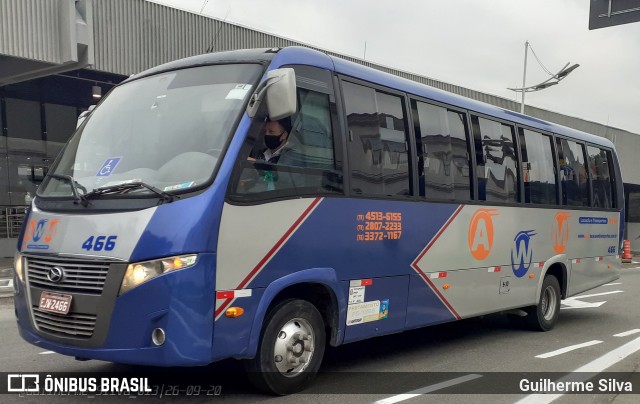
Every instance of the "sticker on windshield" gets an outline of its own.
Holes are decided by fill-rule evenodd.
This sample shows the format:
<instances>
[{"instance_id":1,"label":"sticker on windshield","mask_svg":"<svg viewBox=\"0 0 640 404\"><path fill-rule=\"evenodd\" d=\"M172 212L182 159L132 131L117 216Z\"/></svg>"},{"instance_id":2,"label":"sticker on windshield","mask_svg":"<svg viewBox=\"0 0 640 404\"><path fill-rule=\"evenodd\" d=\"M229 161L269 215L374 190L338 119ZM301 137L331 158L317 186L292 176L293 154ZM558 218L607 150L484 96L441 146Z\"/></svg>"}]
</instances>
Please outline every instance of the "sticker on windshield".
<instances>
[{"instance_id":1,"label":"sticker on windshield","mask_svg":"<svg viewBox=\"0 0 640 404\"><path fill-rule=\"evenodd\" d=\"M235 88L230 91L225 98L226 99L234 99L243 100L252 87L252 85L248 84L236 84Z\"/></svg>"},{"instance_id":2,"label":"sticker on windshield","mask_svg":"<svg viewBox=\"0 0 640 404\"><path fill-rule=\"evenodd\" d=\"M190 181L192 182L187 182L180 184L164 187L163 191L172 191L184 189L188 188L194 185L195 183L195 181Z\"/></svg>"},{"instance_id":3,"label":"sticker on windshield","mask_svg":"<svg viewBox=\"0 0 640 404\"><path fill-rule=\"evenodd\" d=\"M106 177L111 175L119 163L121 159L121 157L112 157L114 158L109 158L105 161L96 175L97 176L102 177Z\"/></svg>"},{"instance_id":4,"label":"sticker on windshield","mask_svg":"<svg viewBox=\"0 0 640 404\"><path fill-rule=\"evenodd\" d=\"M123 185L133 183L142 182L142 179L129 179L131 180L117 181L110 181L103 185L106 187L119 185Z\"/></svg>"}]
</instances>

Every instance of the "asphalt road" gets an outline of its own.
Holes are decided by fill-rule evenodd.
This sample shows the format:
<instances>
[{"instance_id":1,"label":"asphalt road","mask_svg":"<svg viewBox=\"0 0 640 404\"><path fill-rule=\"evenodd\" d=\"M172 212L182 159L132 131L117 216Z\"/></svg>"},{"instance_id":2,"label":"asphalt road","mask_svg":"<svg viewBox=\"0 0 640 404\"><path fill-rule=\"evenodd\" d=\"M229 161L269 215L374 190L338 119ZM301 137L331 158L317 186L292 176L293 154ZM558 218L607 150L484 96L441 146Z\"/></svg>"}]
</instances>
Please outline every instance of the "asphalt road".
<instances>
[{"instance_id":1,"label":"asphalt road","mask_svg":"<svg viewBox=\"0 0 640 404\"><path fill-rule=\"evenodd\" d=\"M640 392L640 297L640 264L624 269L620 280L584 293L563 304L558 325L551 332L543 333L524 330L503 315L491 315L378 338L328 349L320 375L310 390L302 394L285 397L266 396L251 388L237 361L226 361L204 368L167 370L188 378L211 377L211 385L222 385L221 395L207 397L203 389L198 397L168 397L172 401L224 402L341 403L402 402L407 404L426 402L469 403L544 403L554 399L553 403L637 403L640 395L612 393L607 379L612 378L623 388L627 386L624 382L630 380L635 392ZM17 332L11 300L0 298L0 372L105 372L135 371L139 368L96 361L80 362L68 357L44 351L21 340ZM519 390L520 380L538 381L542 378L557 381L567 374L574 375L576 381L586 381L584 371L596 376L595 394L530 396ZM88 397L21 397L1 396L0 401L10 397L18 402L84 402L95 399ZM598 381L603 378L608 392L598 392ZM157 401L158 398L138 397L135 402ZM482 394L495 391L501 394Z\"/></svg>"}]
</instances>

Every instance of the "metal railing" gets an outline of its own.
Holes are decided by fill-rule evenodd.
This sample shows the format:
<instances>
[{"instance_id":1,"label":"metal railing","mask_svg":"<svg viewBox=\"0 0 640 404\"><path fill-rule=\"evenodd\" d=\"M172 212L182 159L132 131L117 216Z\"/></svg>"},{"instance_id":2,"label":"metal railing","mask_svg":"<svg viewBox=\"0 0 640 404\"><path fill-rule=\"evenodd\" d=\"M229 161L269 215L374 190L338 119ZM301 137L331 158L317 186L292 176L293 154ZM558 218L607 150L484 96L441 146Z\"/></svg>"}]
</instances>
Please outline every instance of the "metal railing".
<instances>
[{"instance_id":1,"label":"metal railing","mask_svg":"<svg viewBox=\"0 0 640 404\"><path fill-rule=\"evenodd\" d=\"M0 206L0 238L15 238L19 237L20 231L27 211L27 207L14 206L10 207L4 206Z\"/></svg>"}]
</instances>

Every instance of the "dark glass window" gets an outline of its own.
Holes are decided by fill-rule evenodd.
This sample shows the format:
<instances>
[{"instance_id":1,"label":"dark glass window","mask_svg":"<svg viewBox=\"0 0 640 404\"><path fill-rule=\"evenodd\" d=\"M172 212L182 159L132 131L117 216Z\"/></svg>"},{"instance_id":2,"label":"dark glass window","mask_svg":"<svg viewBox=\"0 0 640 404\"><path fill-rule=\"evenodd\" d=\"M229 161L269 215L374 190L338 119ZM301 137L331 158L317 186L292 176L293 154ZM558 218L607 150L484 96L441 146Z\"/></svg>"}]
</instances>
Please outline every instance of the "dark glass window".
<instances>
[{"instance_id":1,"label":"dark glass window","mask_svg":"<svg viewBox=\"0 0 640 404\"><path fill-rule=\"evenodd\" d=\"M343 88L349 133L348 138L349 161L351 170L351 189L355 194L392 196L410 195L409 165L407 145L407 131L404 105L400 97L384 93L365 86L343 81Z\"/></svg>"},{"instance_id":2,"label":"dark glass window","mask_svg":"<svg viewBox=\"0 0 640 404\"><path fill-rule=\"evenodd\" d=\"M0 206L10 204L10 193L8 175L7 140L4 131L3 113L2 115L3 103L0 99Z\"/></svg>"},{"instance_id":3,"label":"dark glass window","mask_svg":"<svg viewBox=\"0 0 640 404\"><path fill-rule=\"evenodd\" d=\"M562 194L562 204L569 206L589 206L589 199L588 178L584 154L584 149L582 145L570 140L558 138L557 144Z\"/></svg>"},{"instance_id":4,"label":"dark glass window","mask_svg":"<svg viewBox=\"0 0 640 404\"><path fill-rule=\"evenodd\" d=\"M45 112L46 138L46 153L49 158L54 159L75 130L78 115L76 107L68 106L44 103Z\"/></svg>"},{"instance_id":5,"label":"dark glass window","mask_svg":"<svg viewBox=\"0 0 640 404\"><path fill-rule=\"evenodd\" d=\"M610 152L591 146L587 146L587 150L589 161L590 174L593 192L592 195L592 206L602 208L611 208L615 207L615 203L612 182L613 177L611 170L611 157Z\"/></svg>"},{"instance_id":6,"label":"dark glass window","mask_svg":"<svg viewBox=\"0 0 640 404\"><path fill-rule=\"evenodd\" d=\"M11 205L24 205L27 192L34 198L38 186L44 175L39 175L37 182L34 178L34 168L43 166L42 159L34 157L30 157L16 154L8 156L7 161L8 183L10 191L9 198ZM34 167L34 162L38 163Z\"/></svg>"},{"instance_id":7,"label":"dark glass window","mask_svg":"<svg viewBox=\"0 0 640 404\"><path fill-rule=\"evenodd\" d=\"M2 112L3 108L3 104L4 104L0 98L0 154L6 154L7 152L7 141L4 130L5 126L4 122L3 121L3 116Z\"/></svg>"},{"instance_id":8,"label":"dark glass window","mask_svg":"<svg viewBox=\"0 0 640 404\"><path fill-rule=\"evenodd\" d=\"M36 102L18 99L6 98L5 103L6 107L8 147L10 153L17 152L44 152L45 148L42 138L40 103Z\"/></svg>"},{"instance_id":9,"label":"dark glass window","mask_svg":"<svg viewBox=\"0 0 640 404\"><path fill-rule=\"evenodd\" d=\"M517 158L515 152L515 131L513 127L508 125L475 116L471 116L475 141L479 199L494 202L510 203L519 201L518 182L518 173Z\"/></svg>"},{"instance_id":10,"label":"dark glass window","mask_svg":"<svg viewBox=\"0 0 640 404\"><path fill-rule=\"evenodd\" d=\"M556 181L555 160L552 147L552 137L545 135L526 129L519 129L522 159L523 177L525 196L525 202L535 204L557 204L557 194Z\"/></svg>"},{"instance_id":11,"label":"dark glass window","mask_svg":"<svg viewBox=\"0 0 640 404\"><path fill-rule=\"evenodd\" d=\"M412 107L418 156L418 166L420 195L430 199L461 200L467 201L471 199L470 157L468 140L469 132L464 114L446 108L412 100Z\"/></svg>"},{"instance_id":12,"label":"dark glass window","mask_svg":"<svg viewBox=\"0 0 640 404\"><path fill-rule=\"evenodd\" d=\"M9 184L8 157L5 155L0 155L0 206L6 205L10 205L10 191Z\"/></svg>"},{"instance_id":13,"label":"dark glass window","mask_svg":"<svg viewBox=\"0 0 640 404\"><path fill-rule=\"evenodd\" d=\"M640 192L629 192L628 197L628 222L633 223L640 223Z\"/></svg>"}]
</instances>

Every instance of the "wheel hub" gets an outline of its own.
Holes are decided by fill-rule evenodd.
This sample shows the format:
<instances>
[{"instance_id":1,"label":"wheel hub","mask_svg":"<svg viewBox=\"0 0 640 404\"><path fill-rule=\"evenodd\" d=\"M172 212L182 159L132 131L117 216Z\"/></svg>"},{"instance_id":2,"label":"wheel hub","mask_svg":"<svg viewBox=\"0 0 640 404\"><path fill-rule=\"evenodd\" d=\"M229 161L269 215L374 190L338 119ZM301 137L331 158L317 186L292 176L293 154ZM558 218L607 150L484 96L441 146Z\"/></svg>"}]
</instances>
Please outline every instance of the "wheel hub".
<instances>
[{"instance_id":1,"label":"wheel hub","mask_svg":"<svg viewBox=\"0 0 640 404\"><path fill-rule=\"evenodd\" d=\"M306 320L298 318L289 321L282 327L274 344L274 362L278 370L285 376L295 376L301 372L307 367L314 352L314 336L312 327Z\"/></svg>"}]
</instances>

